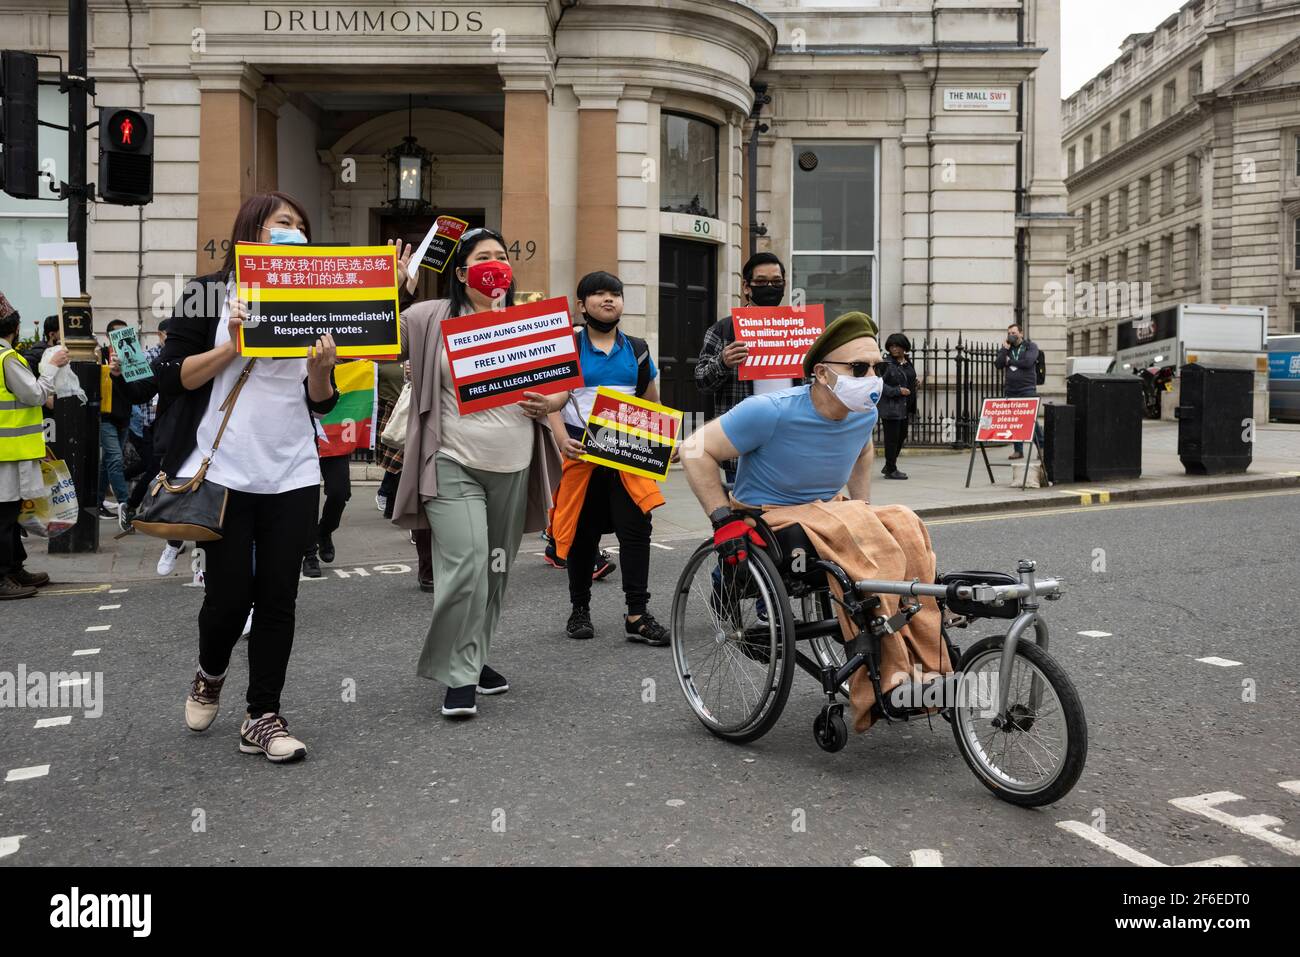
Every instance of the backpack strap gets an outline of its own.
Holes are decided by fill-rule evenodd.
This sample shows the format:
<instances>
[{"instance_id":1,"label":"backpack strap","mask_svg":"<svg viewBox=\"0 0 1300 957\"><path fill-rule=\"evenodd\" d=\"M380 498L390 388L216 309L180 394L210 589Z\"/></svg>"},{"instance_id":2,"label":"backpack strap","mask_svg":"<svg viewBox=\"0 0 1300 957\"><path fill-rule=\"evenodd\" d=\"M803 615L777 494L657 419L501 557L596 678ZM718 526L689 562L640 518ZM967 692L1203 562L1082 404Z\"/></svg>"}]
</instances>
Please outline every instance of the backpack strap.
<instances>
[{"instance_id":1,"label":"backpack strap","mask_svg":"<svg viewBox=\"0 0 1300 957\"><path fill-rule=\"evenodd\" d=\"M651 367L648 343L643 339L628 335L626 337L632 346L637 365L637 378L635 395L640 398L646 393L652 381L651 376Z\"/></svg>"}]
</instances>

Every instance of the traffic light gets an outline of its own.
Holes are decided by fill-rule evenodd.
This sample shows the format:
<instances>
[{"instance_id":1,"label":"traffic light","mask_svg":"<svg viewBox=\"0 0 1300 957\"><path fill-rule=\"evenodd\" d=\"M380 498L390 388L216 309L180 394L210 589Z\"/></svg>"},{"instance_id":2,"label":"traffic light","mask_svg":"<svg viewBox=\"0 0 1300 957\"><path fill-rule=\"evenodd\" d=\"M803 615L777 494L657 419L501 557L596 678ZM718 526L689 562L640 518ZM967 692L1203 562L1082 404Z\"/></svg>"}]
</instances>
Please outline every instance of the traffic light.
<instances>
[{"instance_id":1,"label":"traffic light","mask_svg":"<svg viewBox=\"0 0 1300 957\"><path fill-rule=\"evenodd\" d=\"M153 115L128 108L101 107L99 111L99 200L106 203L122 205L145 205L152 201L153 179Z\"/></svg>"},{"instance_id":2,"label":"traffic light","mask_svg":"<svg viewBox=\"0 0 1300 957\"><path fill-rule=\"evenodd\" d=\"M0 141L3 145L0 161L0 188L15 198L37 198L39 194L38 159L38 69L36 56L19 51L5 50L0 55L0 97L4 98L0 112Z\"/></svg>"}]
</instances>

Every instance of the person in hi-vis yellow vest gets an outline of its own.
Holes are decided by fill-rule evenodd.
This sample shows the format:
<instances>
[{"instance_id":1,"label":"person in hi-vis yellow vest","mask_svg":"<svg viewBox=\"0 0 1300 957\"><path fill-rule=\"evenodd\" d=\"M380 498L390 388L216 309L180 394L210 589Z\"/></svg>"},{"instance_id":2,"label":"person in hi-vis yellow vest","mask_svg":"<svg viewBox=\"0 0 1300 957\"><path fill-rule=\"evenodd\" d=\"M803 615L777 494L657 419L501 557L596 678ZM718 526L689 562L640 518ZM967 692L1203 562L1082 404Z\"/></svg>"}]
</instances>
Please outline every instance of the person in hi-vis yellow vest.
<instances>
[{"instance_id":1,"label":"person in hi-vis yellow vest","mask_svg":"<svg viewBox=\"0 0 1300 957\"><path fill-rule=\"evenodd\" d=\"M38 497L45 493L40 464L45 455L42 406L54 393L53 381L54 371L68 362L67 352L61 347L52 355L50 372L37 378L25 359L12 347L18 335L20 316L0 293L0 600L35 596L38 588L50 582L48 574L27 572L23 566L26 559L18 521L23 500Z\"/></svg>"}]
</instances>

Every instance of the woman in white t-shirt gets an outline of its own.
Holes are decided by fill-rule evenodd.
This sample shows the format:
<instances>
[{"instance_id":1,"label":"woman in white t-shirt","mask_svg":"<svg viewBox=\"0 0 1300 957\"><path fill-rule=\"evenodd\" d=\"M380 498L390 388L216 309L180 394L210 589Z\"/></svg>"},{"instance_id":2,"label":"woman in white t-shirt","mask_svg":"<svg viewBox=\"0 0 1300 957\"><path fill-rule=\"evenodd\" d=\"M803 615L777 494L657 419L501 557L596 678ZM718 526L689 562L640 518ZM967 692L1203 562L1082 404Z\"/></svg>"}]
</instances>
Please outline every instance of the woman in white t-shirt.
<instances>
[{"instance_id":1,"label":"woman in white t-shirt","mask_svg":"<svg viewBox=\"0 0 1300 957\"><path fill-rule=\"evenodd\" d=\"M497 232L480 228L464 233L453 256L449 299L420 302L402 311L402 358L410 357L412 391L402 474L393 502L393 521L403 528L431 530L434 583L433 614L416 673L448 685L441 711L447 718L476 715L476 694L499 694L509 690L507 679L488 665L491 642L498 622L510 571L524 532L545 529L547 508L561 471L560 457L545 416L563 407L569 392L546 395L525 391L522 402L461 414L442 338L442 320L513 305L514 285L505 239ZM411 248L403 247L398 258L409 273Z\"/></svg>"},{"instance_id":2,"label":"woman in white t-shirt","mask_svg":"<svg viewBox=\"0 0 1300 957\"><path fill-rule=\"evenodd\" d=\"M302 555L315 530L320 480L313 416L326 414L339 399L332 375L336 349L331 335L317 338L308 358L245 360L238 353L239 326L248 318L247 306L236 298L234 283L235 243L308 243L311 229L300 203L283 193L270 192L245 200L237 215L222 271L189 282L168 325L168 337L154 367L162 395L154 440L160 443L162 470L171 478L194 476L210 455L206 479L229 489L220 540L205 544L205 598L199 614L199 661L185 704L186 726L201 733L214 721L232 653L253 608L249 653L248 708L240 733L240 751L260 754L277 763L301 759L307 751L301 740L289 734L280 701L294 635L296 599ZM211 453L224 413L223 405L246 369L247 375L215 454Z\"/></svg>"}]
</instances>

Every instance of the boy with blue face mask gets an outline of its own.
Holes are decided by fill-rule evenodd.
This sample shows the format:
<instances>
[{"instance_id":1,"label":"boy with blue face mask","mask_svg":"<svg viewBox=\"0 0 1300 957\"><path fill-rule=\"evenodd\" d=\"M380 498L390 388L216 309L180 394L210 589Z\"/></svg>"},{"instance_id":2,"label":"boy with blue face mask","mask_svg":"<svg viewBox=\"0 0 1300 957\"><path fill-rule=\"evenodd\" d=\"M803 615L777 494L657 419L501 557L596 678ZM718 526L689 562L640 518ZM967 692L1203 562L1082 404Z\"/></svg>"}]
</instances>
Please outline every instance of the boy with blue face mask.
<instances>
[{"instance_id":1,"label":"boy with blue face mask","mask_svg":"<svg viewBox=\"0 0 1300 957\"><path fill-rule=\"evenodd\" d=\"M805 356L804 372L809 384L747 399L725 415L696 431L684 445L681 458L690 485L715 525L729 521L732 507L718 475L718 463L739 456L734 496L737 503L752 507L801 504L834 498L847 483L850 497L869 502L874 447L872 439L883 384L874 369L881 360L874 321L861 312L844 314L829 325Z\"/></svg>"}]
</instances>

